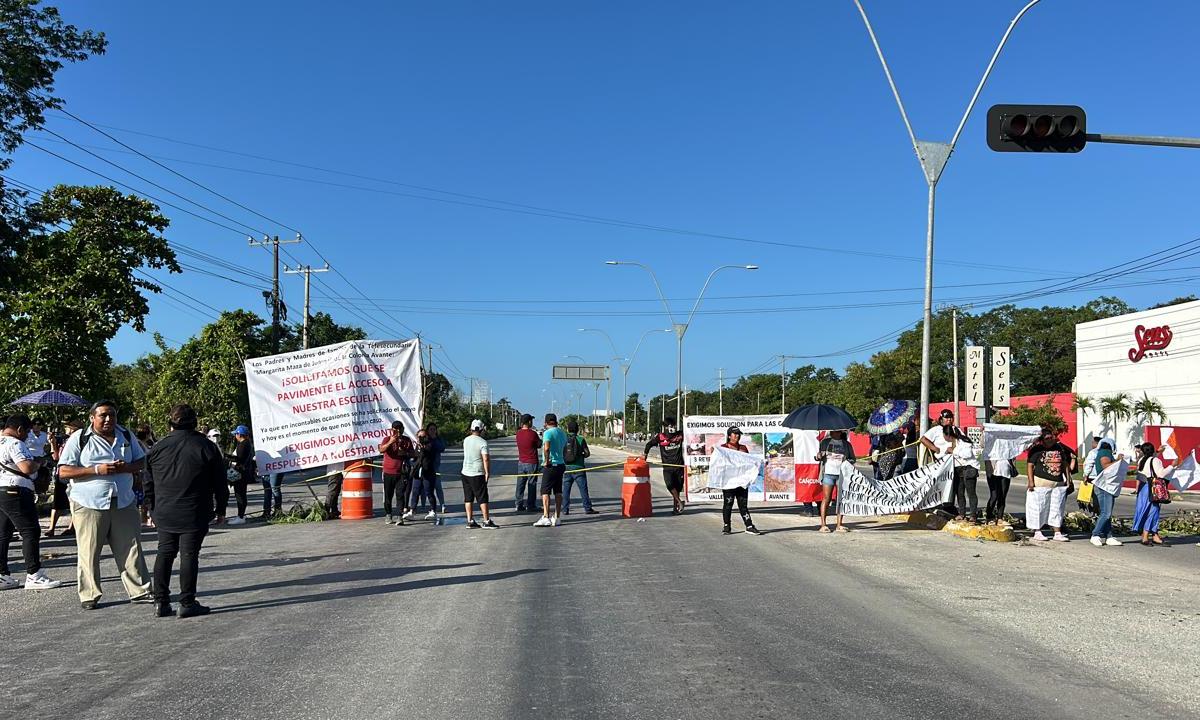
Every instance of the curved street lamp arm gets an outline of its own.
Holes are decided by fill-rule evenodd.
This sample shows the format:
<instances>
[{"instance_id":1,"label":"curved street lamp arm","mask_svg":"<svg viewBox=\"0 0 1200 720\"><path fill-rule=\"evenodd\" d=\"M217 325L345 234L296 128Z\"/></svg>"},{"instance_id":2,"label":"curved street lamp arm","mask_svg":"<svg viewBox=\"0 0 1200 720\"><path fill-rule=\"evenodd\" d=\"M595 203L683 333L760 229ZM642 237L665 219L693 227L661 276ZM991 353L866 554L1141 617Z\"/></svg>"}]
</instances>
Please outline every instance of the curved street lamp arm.
<instances>
[{"instance_id":1,"label":"curved street lamp arm","mask_svg":"<svg viewBox=\"0 0 1200 720\"><path fill-rule=\"evenodd\" d=\"M689 326L695 313L699 307L706 291L713 277L719 272L724 269L736 268L743 267L736 265L723 265L713 270L708 276L688 316L687 320L684 324L685 329Z\"/></svg>"},{"instance_id":2,"label":"curved street lamp arm","mask_svg":"<svg viewBox=\"0 0 1200 720\"><path fill-rule=\"evenodd\" d=\"M903 121L915 151L917 152L917 141L915 135L899 93L875 33L864 8L859 0L854 0L866 27L871 40L874 46L899 109Z\"/></svg>"},{"instance_id":3,"label":"curved street lamp arm","mask_svg":"<svg viewBox=\"0 0 1200 720\"><path fill-rule=\"evenodd\" d=\"M1039 0L1030 0L1015 16L1009 24L1007 29L998 44L953 136L950 142L951 150L955 146L979 96L996 62L999 55L1016 25L1028 10L1041 1Z\"/></svg>"}]
</instances>

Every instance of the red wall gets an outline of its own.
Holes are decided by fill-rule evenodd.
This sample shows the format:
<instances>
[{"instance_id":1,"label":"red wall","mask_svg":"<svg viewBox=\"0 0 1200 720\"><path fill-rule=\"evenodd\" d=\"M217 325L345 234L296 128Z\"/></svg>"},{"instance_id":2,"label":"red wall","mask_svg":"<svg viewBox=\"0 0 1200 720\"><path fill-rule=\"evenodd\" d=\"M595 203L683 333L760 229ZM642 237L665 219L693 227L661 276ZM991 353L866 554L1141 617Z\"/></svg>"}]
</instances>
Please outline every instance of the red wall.
<instances>
[{"instance_id":1,"label":"red wall","mask_svg":"<svg viewBox=\"0 0 1200 720\"><path fill-rule=\"evenodd\" d=\"M1067 430L1059 437L1063 443L1071 447L1079 447L1077 415L1071 409L1073 398L1071 393L1058 393L1058 394L1011 397L1012 407L1027 407L1040 406L1050 399L1067 426ZM976 409L960 402L960 406L956 416L957 424L964 427L977 426ZM935 422L938 415L944 409L953 409L954 402L930 403L931 425Z\"/></svg>"}]
</instances>

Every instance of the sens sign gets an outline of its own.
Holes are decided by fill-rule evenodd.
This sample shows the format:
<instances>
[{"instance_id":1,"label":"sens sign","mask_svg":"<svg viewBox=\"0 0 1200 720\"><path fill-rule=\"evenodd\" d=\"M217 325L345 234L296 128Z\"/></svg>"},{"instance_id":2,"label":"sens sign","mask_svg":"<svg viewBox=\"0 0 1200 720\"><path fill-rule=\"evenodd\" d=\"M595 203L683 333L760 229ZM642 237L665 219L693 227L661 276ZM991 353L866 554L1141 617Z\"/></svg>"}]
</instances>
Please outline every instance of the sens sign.
<instances>
[{"instance_id":1,"label":"sens sign","mask_svg":"<svg viewBox=\"0 0 1200 720\"><path fill-rule=\"evenodd\" d=\"M1005 408L1010 407L1010 347L992 347L992 407Z\"/></svg>"}]
</instances>

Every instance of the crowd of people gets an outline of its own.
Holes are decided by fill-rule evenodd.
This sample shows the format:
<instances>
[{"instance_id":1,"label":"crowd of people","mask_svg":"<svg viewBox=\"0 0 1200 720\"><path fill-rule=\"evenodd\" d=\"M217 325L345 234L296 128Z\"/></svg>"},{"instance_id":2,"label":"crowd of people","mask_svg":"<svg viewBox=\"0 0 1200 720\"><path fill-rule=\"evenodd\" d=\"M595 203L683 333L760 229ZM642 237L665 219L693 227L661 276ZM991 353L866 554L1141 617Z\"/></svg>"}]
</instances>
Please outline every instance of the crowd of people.
<instances>
[{"instance_id":1,"label":"crowd of people","mask_svg":"<svg viewBox=\"0 0 1200 720\"><path fill-rule=\"evenodd\" d=\"M262 481L264 519L283 511L280 476L258 477L251 432L244 424L235 427L230 452L222 450L220 430L199 426L194 409L183 403L170 409L168 435L160 440L145 425L132 432L119 424L117 404L104 400L93 404L85 422L67 421L60 432L22 413L0 418L0 587L45 590L62 586L41 568L40 539L55 537L61 519L67 522L60 535L74 535L77 550L77 591L82 609L95 610L102 595L100 560L106 545L111 551L129 602L152 604L157 617L204 615L209 610L195 600L199 553L211 525L246 523L249 485ZM1074 491L1074 475L1081 470L1096 519L1090 542L1100 547L1122 545L1112 534L1113 505L1122 491L1127 463L1111 439L1096 437L1081 466L1074 450L1061 442L1054 428L1046 427L1027 451L1025 517L1034 542L1069 542L1063 526L1067 499ZM595 514L587 483L588 443L573 420L563 430L554 414L546 414L542 431L535 430L533 416L524 414L514 440L518 458L513 507L517 513L538 513L534 527L557 527L570 512L572 491L578 490L584 514ZM378 448L383 459L384 525L403 526L427 506L426 520L440 522L447 512L439 471L446 444L431 423L410 438L398 421ZM917 468L917 445L924 446L930 460L953 459L950 512L961 521L979 522L976 486L981 464L972 440L945 409L934 426L919 437L912 424L879 439L870 457L877 479L885 480ZM488 486L493 473L483 422L474 419L463 445L461 479L467 528L496 529ZM1153 445L1144 443L1133 460L1138 485L1133 524L1143 546L1167 545L1159 532L1161 504L1168 501L1167 470ZM854 449L843 430L822 438L815 461L821 465L820 532L850 532L838 511L832 531L827 523L843 463L856 461ZM684 436L670 417L642 449L643 460L657 447L674 515L685 508ZM984 461L989 494L984 522L1003 523L1009 486L1018 476L1016 458ZM748 533L758 534L748 508L746 487L723 489L722 532L728 535L735 503ZM20 535L25 574L23 582L12 575L7 557L15 535ZM159 545L151 573L140 545L143 528L156 531ZM330 516L337 518L341 475L332 473L325 503ZM739 427L729 427L722 448L747 453ZM49 525L43 534L36 502L39 493L52 497ZM170 578L176 559L180 566L178 612L171 605ZM226 519L231 487L237 514Z\"/></svg>"}]
</instances>

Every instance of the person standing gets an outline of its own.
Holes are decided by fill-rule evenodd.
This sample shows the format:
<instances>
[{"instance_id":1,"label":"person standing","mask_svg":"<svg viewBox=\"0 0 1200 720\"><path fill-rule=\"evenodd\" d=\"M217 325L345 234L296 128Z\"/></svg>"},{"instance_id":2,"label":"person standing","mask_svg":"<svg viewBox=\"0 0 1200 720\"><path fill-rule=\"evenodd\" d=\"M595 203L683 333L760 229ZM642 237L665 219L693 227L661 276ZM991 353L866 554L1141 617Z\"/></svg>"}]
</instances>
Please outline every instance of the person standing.
<instances>
[{"instance_id":1,"label":"person standing","mask_svg":"<svg viewBox=\"0 0 1200 720\"><path fill-rule=\"evenodd\" d=\"M954 462L952 493L955 502L956 520L970 519L973 523L978 521L977 485L979 466L973 444L964 430L954 424L954 413L947 408L940 412L938 424L927 431L921 438L921 443L937 458L952 457Z\"/></svg>"},{"instance_id":2,"label":"person standing","mask_svg":"<svg viewBox=\"0 0 1200 720\"><path fill-rule=\"evenodd\" d=\"M656 446L659 450L664 482L673 502L672 514L677 515L682 513L686 504L683 498L685 473L684 452L684 434L675 427L675 417L666 417L662 425L662 430L659 434L647 441L643 450L642 459L647 461L650 450Z\"/></svg>"},{"instance_id":3,"label":"person standing","mask_svg":"<svg viewBox=\"0 0 1200 720\"><path fill-rule=\"evenodd\" d=\"M249 435L248 427L240 425L235 428L234 433L235 444L233 453L225 456L237 476L232 482L237 508L237 516L228 520L229 525L239 525L246 523L246 512L248 504L247 490L256 474L256 464L254 447ZM216 513L221 516L226 516L225 508L219 508Z\"/></svg>"},{"instance_id":4,"label":"person standing","mask_svg":"<svg viewBox=\"0 0 1200 720\"><path fill-rule=\"evenodd\" d=\"M1026 516L1026 526L1034 531L1033 540L1043 542L1047 540L1040 529L1048 523L1054 531L1053 540L1059 542L1069 542L1069 538L1062 532L1062 522L1066 497L1072 489L1072 469L1074 465L1074 452L1058 440L1058 433L1051 426L1042 426L1042 437L1028 450Z\"/></svg>"},{"instance_id":5,"label":"person standing","mask_svg":"<svg viewBox=\"0 0 1200 720\"><path fill-rule=\"evenodd\" d=\"M541 439L533 428L534 417L525 413L521 418L521 427L517 432L515 438L518 453L517 474L515 489L515 508L517 512L534 512L537 506L538 472L539 465L538 454L542 443Z\"/></svg>"},{"instance_id":6,"label":"person standing","mask_svg":"<svg viewBox=\"0 0 1200 720\"><path fill-rule=\"evenodd\" d=\"M1100 439L1093 453L1094 457L1090 482L1085 478L1084 483L1092 482L1093 490L1093 500L1098 510L1090 541L1095 546L1120 546L1124 544L1112 536L1112 515L1115 502L1121 491L1125 473L1121 471L1123 455L1114 455L1113 450L1114 441L1107 439Z\"/></svg>"},{"instance_id":7,"label":"person standing","mask_svg":"<svg viewBox=\"0 0 1200 720\"><path fill-rule=\"evenodd\" d=\"M1092 436L1091 441L1091 447L1088 451L1083 461L1082 470L1083 476L1082 481L1083 485L1092 484L1100 469L1097 460L1102 437ZM1091 501L1086 503L1081 501L1078 502L1079 509L1084 512L1093 513L1098 512L1098 503L1094 496Z\"/></svg>"},{"instance_id":8,"label":"person standing","mask_svg":"<svg viewBox=\"0 0 1200 720\"><path fill-rule=\"evenodd\" d=\"M408 464L413 455L413 447L411 441L405 443L404 424L398 420L391 424L390 433L380 445L379 450L383 457L383 465L382 472L384 491L383 505L386 525L404 525L404 520L411 515L411 510L407 505L412 477ZM393 513L393 497L397 500L396 513Z\"/></svg>"},{"instance_id":9,"label":"person standing","mask_svg":"<svg viewBox=\"0 0 1200 720\"><path fill-rule=\"evenodd\" d=\"M761 534L754 525L748 509L748 487L744 486L722 489L723 506L722 510L723 526L722 534L727 535L731 534L731 524L732 510L735 500L737 504L739 513L745 526L745 530L748 534L757 535ZM726 441L721 447L738 452L749 453L748 448L740 443L742 435L740 428L734 426L728 428Z\"/></svg>"},{"instance_id":10,"label":"person standing","mask_svg":"<svg viewBox=\"0 0 1200 720\"><path fill-rule=\"evenodd\" d=\"M158 543L153 576L153 594L156 616L161 618L176 615L170 604L170 578L176 557L180 560L179 619L209 614L210 609L196 601L199 552L210 523L215 518L218 525L223 521L228 498L228 490L223 456L217 448L196 430L197 415L188 404L178 404L171 408L168 421L171 431L163 440L152 447L146 457L146 499L157 529Z\"/></svg>"},{"instance_id":11,"label":"person standing","mask_svg":"<svg viewBox=\"0 0 1200 720\"><path fill-rule=\"evenodd\" d=\"M34 478L42 466L24 442L29 436L32 424L28 416L18 413L7 417L0 435L0 590L18 587L22 584L11 575L8 563L8 554L14 531L20 533L26 577L23 586L28 590L52 589L61 586L61 582L48 577L41 568L40 549L41 530L36 505Z\"/></svg>"},{"instance_id":12,"label":"person standing","mask_svg":"<svg viewBox=\"0 0 1200 720\"><path fill-rule=\"evenodd\" d=\"M914 423L908 422L901 430L901 436L904 447L904 459L903 464L900 470L900 474L905 474L914 471L919 468L918 459L918 449L920 444L917 429Z\"/></svg>"},{"instance_id":13,"label":"person standing","mask_svg":"<svg viewBox=\"0 0 1200 720\"><path fill-rule=\"evenodd\" d=\"M433 493L430 497L431 511L425 519L436 519L437 515L433 513L434 496L436 496L436 508L441 515L446 515L446 508L443 489L440 477L440 468L442 457L447 447L445 440L440 437L437 425L430 422L426 427L425 431L428 437L428 452L430 457L431 465L428 476L424 477L423 486L431 487Z\"/></svg>"},{"instance_id":14,"label":"person standing","mask_svg":"<svg viewBox=\"0 0 1200 720\"><path fill-rule=\"evenodd\" d=\"M1137 470L1137 494L1133 522L1133 531L1141 533L1141 544L1145 546L1159 545L1166 546L1167 544L1159 533L1161 509L1159 503L1154 501L1151 491L1152 480L1166 478L1166 467L1156 455L1154 444L1146 442L1138 446L1139 456Z\"/></svg>"},{"instance_id":15,"label":"person standing","mask_svg":"<svg viewBox=\"0 0 1200 720\"><path fill-rule=\"evenodd\" d=\"M566 443L566 435L558 426L556 414L550 413L545 416L545 428L542 438L543 468L540 487L542 499L543 515L534 523L534 527L555 527L561 523L561 513L563 480L565 473L565 460L562 454ZM554 513L550 513L550 500L552 494L554 498Z\"/></svg>"},{"instance_id":16,"label":"person standing","mask_svg":"<svg viewBox=\"0 0 1200 720\"><path fill-rule=\"evenodd\" d=\"M819 532L824 533L831 532L827 525L828 508L833 499L833 493L840 481L842 464L847 461L853 464L856 460L852 444L848 441L846 431L836 430L830 432L828 436L821 440L818 449L818 454L815 459L822 464L821 482L823 495L820 510L820 521ZM844 517L839 508L836 518L836 532L845 533L850 531L843 524Z\"/></svg>"},{"instance_id":17,"label":"person standing","mask_svg":"<svg viewBox=\"0 0 1200 720\"><path fill-rule=\"evenodd\" d=\"M877 468L879 481L889 481L897 474L903 463L905 451L901 449L902 441L900 435L896 433L889 433L879 436Z\"/></svg>"},{"instance_id":18,"label":"person standing","mask_svg":"<svg viewBox=\"0 0 1200 720\"><path fill-rule=\"evenodd\" d=\"M463 463L461 472L467 527L471 529L495 529L499 527L490 519L488 489L487 485L490 473L490 461L487 441L482 436L484 425L480 419L473 419L470 425L470 434L463 440ZM475 502L479 504L483 519L482 525L475 522L473 511Z\"/></svg>"},{"instance_id":19,"label":"person standing","mask_svg":"<svg viewBox=\"0 0 1200 720\"><path fill-rule=\"evenodd\" d=\"M414 452L414 459L411 465L410 476L414 486L419 485L423 493L429 497L438 499L438 505L432 505L425 519L437 522L439 514L438 508L442 510L440 514L444 515L443 495L436 469L445 443L439 438L431 437L429 428L418 431Z\"/></svg>"},{"instance_id":20,"label":"person standing","mask_svg":"<svg viewBox=\"0 0 1200 720\"><path fill-rule=\"evenodd\" d=\"M59 518L64 516L67 521L67 528L61 533L65 536L74 536L74 529L71 523L70 504L67 489L67 480L60 476L57 465L67 438L76 431L80 429L80 422L73 420L69 420L64 423L66 431L65 435L56 432L51 438L50 442L51 452L51 459L53 463L52 473L54 478L52 507L49 519L49 526L45 533L45 537L49 538L54 536Z\"/></svg>"},{"instance_id":21,"label":"person standing","mask_svg":"<svg viewBox=\"0 0 1200 720\"><path fill-rule=\"evenodd\" d=\"M133 489L133 473L143 469L145 455L129 430L117 424L118 408L111 400L100 400L91 407L88 426L68 438L59 461L60 476L70 481L69 489L73 522L76 529L78 550L77 572L79 596L83 610L95 610L102 593L100 578L100 557L103 546L108 544L121 571L122 583L132 603L151 603L150 580L140 541L141 525Z\"/></svg>"},{"instance_id":22,"label":"person standing","mask_svg":"<svg viewBox=\"0 0 1200 720\"><path fill-rule=\"evenodd\" d=\"M574 420L569 420L567 426L567 439L563 452L565 461L563 514L568 515L570 511L570 502L572 486L578 486L585 514L599 514L593 507L588 490L586 467L586 458L590 456L590 449L586 440L579 432L578 423Z\"/></svg>"},{"instance_id":23,"label":"person standing","mask_svg":"<svg viewBox=\"0 0 1200 720\"><path fill-rule=\"evenodd\" d=\"M994 461L990 460L985 461L986 480L989 488L989 496L985 511L985 519L990 524L1000 524L1004 519L1006 511L1006 499L1011 485L1011 481L1017 474L1014 458Z\"/></svg>"}]
</instances>

